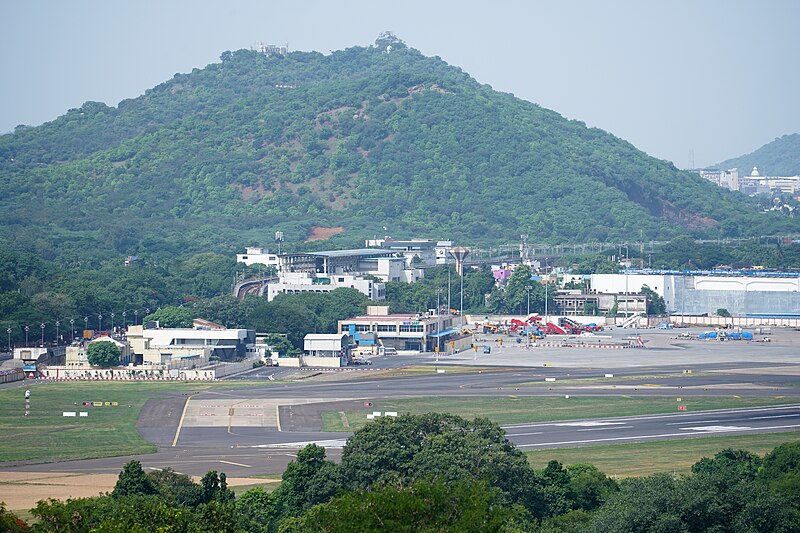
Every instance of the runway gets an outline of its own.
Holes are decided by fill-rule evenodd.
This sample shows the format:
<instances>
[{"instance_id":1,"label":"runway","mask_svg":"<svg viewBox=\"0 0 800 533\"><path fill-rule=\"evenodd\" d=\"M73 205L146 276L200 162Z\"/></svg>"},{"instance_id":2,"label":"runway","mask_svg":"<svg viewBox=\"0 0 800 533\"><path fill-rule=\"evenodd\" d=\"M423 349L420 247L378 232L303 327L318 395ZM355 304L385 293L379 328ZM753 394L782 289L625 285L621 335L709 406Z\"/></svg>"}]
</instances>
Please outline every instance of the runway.
<instances>
[{"instance_id":1,"label":"runway","mask_svg":"<svg viewBox=\"0 0 800 533\"><path fill-rule=\"evenodd\" d=\"M322 412L362 409L365 402L414 397L435 397L562 396L737 396L798 398L796 403L782 406L625 417L559 421L504 426L509 439L523 450L648 441L795 430L800 429L800 354L793 335L766 345L684 343L677 347L666 333L653 332L648 339L651 348L640 350L614 350L550 349L531 352L527 347L511 344L490 355L464 353L459 356L421 356L374 358L373 366L283 383L280 377L297 374L297 369L262 368L244 374L246 379L264 381L261 386L203 391L189 397L178 395L149 400L139 416L139 434L159 447L156 454L33 465L3 466L3 470L62 472L118 473L125 462L135 458L151 469L170 467L187 474L200 475L213 468L234 477L281 473L298 449L311 441L325 446L329 457L337 459L349 434L322 432ZM430 372L403 372L399 367L429 365Z\"/></svg>"}]
</instances>

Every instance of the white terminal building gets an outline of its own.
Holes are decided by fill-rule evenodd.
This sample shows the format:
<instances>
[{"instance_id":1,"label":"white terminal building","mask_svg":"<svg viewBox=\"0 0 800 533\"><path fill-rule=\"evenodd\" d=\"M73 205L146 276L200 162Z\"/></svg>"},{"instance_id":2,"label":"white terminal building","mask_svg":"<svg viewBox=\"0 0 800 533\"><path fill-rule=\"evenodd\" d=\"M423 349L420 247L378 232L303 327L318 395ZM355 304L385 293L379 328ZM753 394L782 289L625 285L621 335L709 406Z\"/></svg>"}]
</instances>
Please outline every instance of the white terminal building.
<instances>
[{"instance_id":1,"label":"white terminal building","mask_svg":"<svg viewBox=\"0 0 800 533\"><path fill-rule=\"evenodd\" d=\"M191 328L145 328L140 325L128 327L127 339L130 344L131 355L137 364L162 364L170 368L189 368L195 365L206 364L213 355L223 360L247 357L248 352L247 347L255 343L255 335L253 331L244 329L212 329L203 327Z\"/></svg>"},{"instance_id":2,"label":"white terminal building","mask_svg":"<svg viewBox=\"0 0 800 533\"><path fill-rule=\"evenodd\" d=\"M365 244L369 248L381 248L395 252L395 254L402 256L405 260L407 267L411 267L416 264L424 266L430 266L447 264L453 260L449 258L448 251L454 247L452 241L436 241L424 239L395 240L390 237L386 237L382 239L373 239L367 240Z\"/></svg>"},{"instance_id":3,"label":"white terminal building","mask_svg":"<svg viewBox=\"0 0 800 533\"><path fill-rule=\"evenodd\" d=\"M415 263L393 249L362 249L296 253L272 254L266 248L248 247L246 253L237 255L237 261L250 265L259 264L276 267L278 271L278 280L267 284L265 294L270 302L279 294L297 294L311 292L321 293L330 292L341 287L354 288L372 300L379 301L385 299L385 282L414 282L424 276L424 270L416 267Z\"/></svg>"}]
</instances>

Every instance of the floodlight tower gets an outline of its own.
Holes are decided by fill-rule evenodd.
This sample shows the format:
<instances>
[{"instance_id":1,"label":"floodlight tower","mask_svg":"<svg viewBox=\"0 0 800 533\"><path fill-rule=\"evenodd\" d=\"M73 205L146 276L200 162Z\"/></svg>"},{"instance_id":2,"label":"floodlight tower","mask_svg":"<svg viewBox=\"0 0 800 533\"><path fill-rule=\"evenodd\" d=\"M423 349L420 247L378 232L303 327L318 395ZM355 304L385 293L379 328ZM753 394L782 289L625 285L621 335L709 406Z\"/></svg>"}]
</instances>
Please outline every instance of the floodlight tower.
<instances>
[{"instance_id":1,"label":"floodlight tower","mask_svg":"<svg viewBox=\"0 0 800 533\"><path fill-rule=\"evenodd\" d=\"M464 327L463 302L463 264L465 259L469 254L471 252L467 249L461 246L450 249L449 253L453 256L456 261L456 269L460 277L460 306L461 326Z\"/></svg>"}]
</instances>

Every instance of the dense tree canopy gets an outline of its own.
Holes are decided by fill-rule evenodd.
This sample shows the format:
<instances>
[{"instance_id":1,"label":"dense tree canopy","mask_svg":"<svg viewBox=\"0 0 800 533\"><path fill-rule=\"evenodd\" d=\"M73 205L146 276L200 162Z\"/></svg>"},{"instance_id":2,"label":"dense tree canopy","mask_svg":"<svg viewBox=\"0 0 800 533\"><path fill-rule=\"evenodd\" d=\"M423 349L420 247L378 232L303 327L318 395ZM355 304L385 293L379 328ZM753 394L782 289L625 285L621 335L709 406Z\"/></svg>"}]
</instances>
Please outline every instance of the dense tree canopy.
<instances>
[{"instance_id":1,"label":"dense tree canopy","mask_svg":"<svg viewBox=\"0 0 800 533\"><path fill-rule=\"evenodd\" d=\"M259 487L248 490L235 499L223 473L209 471L199 483L169 469L145 474L137 460L125 465L112 494L90 498L40 501L31 512L36 522L30 525L0 505L0 523L4 531L152 531L285 533L371 531L508 531L552 533L565 532L791 532L800 529L800 507L796 482L800 473L800 442L782 444L763 458L746 451L727 449L696 463L688 475L659 474L622 480L619 484L590 464L563 465L553 459L541 470L532 470L524 456L509 443L500 427L485 420L468 421L451 415L433 414L378 419L359 430L348 440L340 465L327 459L324 448L311 444L300 450L283 473L281 485L271 493Z\"/></svg>"},{"instance_id":2,"label":"dense tree canopy","mask_svg":"<svg viewBox=\"0 0 800 533\"><path fill-rule=\"evenodd\" d=\"M316 226L345 229L331 243L353 245L386 225L393 233L487 243L525 232L539 240L582 241L672 237L684 231L699 236L735 236L797 231L797 221L781 215L761 213L757 202L647 156L620 138L478 83L458 68L406 46L400 39L386 32L373 47L353 47L328 54L298 52L268 57L248 49L223 53L220 62L175 77L116 107L90 101L43 125L0 136L1 240L34 254L69 266L138 255L138 261L161 268L176 262L184 272L188 290L203 297L217 293L232 282L234 268L227 257L277 230L284 231L287 248L298 248Z\"/></svg>"}]
</instances>

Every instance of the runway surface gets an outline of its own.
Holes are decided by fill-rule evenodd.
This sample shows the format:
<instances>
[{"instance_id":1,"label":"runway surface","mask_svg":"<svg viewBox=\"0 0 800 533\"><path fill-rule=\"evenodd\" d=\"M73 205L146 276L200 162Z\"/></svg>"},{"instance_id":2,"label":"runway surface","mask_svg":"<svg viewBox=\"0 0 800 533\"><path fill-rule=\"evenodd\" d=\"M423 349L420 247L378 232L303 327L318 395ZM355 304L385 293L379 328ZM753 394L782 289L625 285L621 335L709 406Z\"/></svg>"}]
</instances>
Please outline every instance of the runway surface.
<instances>
[{"instance_id":1,"label":"runway surface","mask_svg":"<svg viewBox=\"0 0 800 533\"><path fill-rule=\"evenodd\" d=\"M311 441L326 446L329 457L336 459L349 433L322 432L321 412L362 409L365 402L412 397L435 397L562 396L722 396L798 398L796 404L772 407L549 422L505 426L508 438L522 450L754 433L800 430L800 335L791 332L771 343L702 343L675 338L674 332L650 332L645 335L649 348L620 350L567 348L531 348L506 341L501 348L496 339L483 340L499 348L488 355L467 352L453 356L375 357L371 366L331 374L293 369L260 368L236 377L264 382L260 386L204 391L189 397L179 395L149 400L140 414L138 428L143 437L159 446L157 453L150 455L15 466L3 465L2 470L69 472L119 473L124 463L135 457L148 469L171 467L186 474L201 475L211 469L225 471L230 477L281 473L298 449ZM430 365L430 371L404 374L398 368L409 365ZM287 377L314 376L291 382L279 381Z\"/></svg>"}]
</instances>

